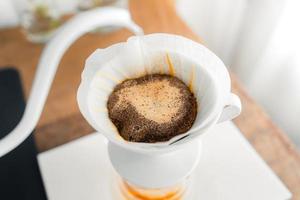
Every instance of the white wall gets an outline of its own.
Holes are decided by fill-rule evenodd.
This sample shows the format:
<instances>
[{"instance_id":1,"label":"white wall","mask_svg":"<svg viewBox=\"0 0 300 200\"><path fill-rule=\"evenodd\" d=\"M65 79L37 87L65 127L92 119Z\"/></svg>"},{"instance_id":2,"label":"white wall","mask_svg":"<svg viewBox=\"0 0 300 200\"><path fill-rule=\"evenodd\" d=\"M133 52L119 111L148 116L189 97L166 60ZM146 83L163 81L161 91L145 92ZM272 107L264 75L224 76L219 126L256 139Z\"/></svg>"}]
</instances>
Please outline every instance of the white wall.
<instances>
[{"instance_id":1,"label":"white wall","mask_svg":"<svg viewBox=\"0 0 300 200\"><path fill-rule=\"evenodd\" d=\"M300 53L299 49L300 43L300 25L299 21L300 17L300 1L296 0L190 0L177 0L177 8L180 14L193 29L195 31L204 38L206 45L218 55L232 71L238 75L251 96L255 98L263 107L280 127L283 128L293 141L300 147Z\"/></svg>"},{"instance_id":2,"label":"white wall","mask_svg":"<svg viewBox=\"0 0 300 200\"><path fill-rule=\"evenodd\" d=\"M14 7L13 6L11 1L5 0L0 0L0 28L8 27L17 25L18 21L18 17Z\"/></svg>"},{"instance_id":3,"label":"white wall","mask_svg":"<svg viewBox=\"0 0 300 200\"><path fill-rule=\"evenodd\" d=\"M224 62L227 66L231 66L231 59L232 53L236 44L236 38L238 37L244 13L247 6L247 0L177 0L177 9L182 18L189 24L191 28L203 38L207 46L212 50L219 56L221 57Z\"/></svg>"}]
</instances>

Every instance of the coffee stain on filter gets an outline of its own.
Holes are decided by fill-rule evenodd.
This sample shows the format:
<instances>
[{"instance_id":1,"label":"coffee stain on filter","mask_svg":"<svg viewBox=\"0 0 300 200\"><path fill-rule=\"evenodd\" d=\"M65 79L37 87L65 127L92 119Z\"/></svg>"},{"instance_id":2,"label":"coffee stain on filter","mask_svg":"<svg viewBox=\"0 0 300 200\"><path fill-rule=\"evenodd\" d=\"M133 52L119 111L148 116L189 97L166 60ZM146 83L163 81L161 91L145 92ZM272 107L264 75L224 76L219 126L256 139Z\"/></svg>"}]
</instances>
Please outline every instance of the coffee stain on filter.
<instances>
[{"instance_id":1,"label":"coffee stain on filter","mask_svg":"<svg viewBox=\"0 0 300 200\"><path fill-rule=\"evenodd\" d=\"M164 74L164 66L163 65L159 65L159 72L160 74Z\"/></svg>"},{"instance_id":2,"label":"coffee stain on filter","mask_svg":"<svg viewBox=\"0 0 300 200\"><path fill-rule=\"evenodd\" d=\"M121 83L121 80L120 80L116 77L110 74L101 72L98 72L97 75L99 78L106 78L112 81L117 84Z\"/></svg>"},{"instance_id":3,"label":"coffee stain on filter","mask_svg":"<svg viewBox=\"0 0 300 200\"><path fill-rule=\"evenodd\" d=\"M188 86L191 92L192 90L192 93L194 89L195 75L195 67L193 64L192 69L190 73L189 82Z\"/></svg>"},{"instance_id":4,"label":"coffee stain on filter","mask_svg":"<svg viewBox=\"0 0 300 200\"><path fill-rule=\"evenodd\" d=\"M176 72L171 60L171 59L168 53L166 53L166 58L168 66L169 72L170 75L175 76L176 76Z\"/></svg>"},{"instance_id":5,"label":"coffee stain on filter","mask_svg":"<svg viewBox=\"0 0 300 200\"><path fill-rule=\"evenodd\" d=\"M124 76L124 79L129 79L130 78L123 70L119 68L115 68L115 71L119 73L123 78Z\"/></svg>"}]
</instances>

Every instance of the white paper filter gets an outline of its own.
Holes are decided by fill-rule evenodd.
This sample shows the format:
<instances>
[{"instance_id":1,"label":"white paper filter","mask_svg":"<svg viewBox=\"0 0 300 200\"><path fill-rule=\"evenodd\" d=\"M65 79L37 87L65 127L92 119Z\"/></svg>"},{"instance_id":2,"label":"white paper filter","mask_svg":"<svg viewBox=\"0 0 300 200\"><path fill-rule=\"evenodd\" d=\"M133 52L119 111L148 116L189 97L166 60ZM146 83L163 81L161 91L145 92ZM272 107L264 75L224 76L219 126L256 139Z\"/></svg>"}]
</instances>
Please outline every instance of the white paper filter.
<instances>
[{"instance_id":1,"label":"white paper filter","mask_svg":"<svg viewBox=\"0 0 300 200\"><path fill-rule=\"evenodd\" d=\"M129 38L127 42L116 44L105 49L97 49L86 61L85 67L82 76L82 81L78 93L78 99L80 110L88 121L95 129L103 134L111 141L124 145L128 145L140 148L160 148L165 147L189 134L201 134L201 128L215 117L216 110L220 109L220 104L218 107L218 93L214 78L206 68L197 64L197 57L191 57L197 49L193 47L198 44L182 37L166 34L154 34L145 36L134 36ZM146 74L152 74L158 73L175 75L186 83L191 88L197 99L198 105L198 112L196 120L193 126L187 133L176 136L166 142L152 143L144 143L128 142L121 138L116 128L110 120L108 116L107 105L107 100L116 85L126 79L139 77Z\"/></svg>"}]
</instances>

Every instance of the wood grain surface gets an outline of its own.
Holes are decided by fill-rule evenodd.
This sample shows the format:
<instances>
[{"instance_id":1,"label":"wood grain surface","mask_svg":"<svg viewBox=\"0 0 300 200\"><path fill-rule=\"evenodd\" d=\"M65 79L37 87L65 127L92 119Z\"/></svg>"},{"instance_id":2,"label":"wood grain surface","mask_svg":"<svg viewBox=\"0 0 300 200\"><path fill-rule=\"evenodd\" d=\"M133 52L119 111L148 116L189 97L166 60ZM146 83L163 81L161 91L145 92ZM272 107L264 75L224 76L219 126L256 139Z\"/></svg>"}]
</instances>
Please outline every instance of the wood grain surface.
<instances>
[{"instance_id":1,"label":"wood grain surface","mask_svg":"<svg viewBox=\"0 0 300 200\"><path fill-rule=\"evenodd\" d=\"M88 125L79 112L76 101L76 93L85 59L91 53L97 48L101 48L106 47L114 43L126 40L131 33L125 30L121 30L107 35L93 34L85 35L75 42L64 56L61 62L44 110L35 132L36 143L39 151L44 151L60 145L90 133L94 130ZM232 87L234 92L239 95L242 101L243 109L242 113L234 122L257 151L267 163L287 186L293 194L293 199L300 199L300 157L294 146L284 133L275 126L264 112L247 94L238 81L236 77L232 74ZM145 33L164 32L177 34L185 36L201 43L200 38L183 22L177 14L172 0L130 0L130 9L133 19L144 29ZM26 97L28 96L36 68L43 46L31 43L26 40L20 28L0 30L0 66L15 66L20 72L23 80Z\"/></svg>"}]
</instances>

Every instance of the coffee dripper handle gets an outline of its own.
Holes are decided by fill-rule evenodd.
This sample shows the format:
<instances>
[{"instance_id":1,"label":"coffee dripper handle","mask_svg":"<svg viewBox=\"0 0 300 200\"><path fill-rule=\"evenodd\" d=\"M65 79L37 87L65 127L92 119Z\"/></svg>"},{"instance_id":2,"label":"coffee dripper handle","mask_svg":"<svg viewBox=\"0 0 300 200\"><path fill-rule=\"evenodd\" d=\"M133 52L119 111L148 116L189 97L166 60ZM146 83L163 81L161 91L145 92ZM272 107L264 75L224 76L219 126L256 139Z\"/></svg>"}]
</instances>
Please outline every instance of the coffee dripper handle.
<instances>
[{"instance_id":1,"label":"coffee dripper handle","mask_svg":"<svg viewBox=\"0 0 300 200\"><path fill-rule=\"evenodd\" d=\"M128 11L120 8L115 8L107 7L105 8L99 8L87 11L79 14L70 20L60 28L52 39L48 43L44 49L41 56L31 90L23 116L19 123L7 136L0 140L0 157L1 157L15 148L19 145L31 134L39 119L47 97L58 66L62 57L65 52L71 45L75 41L81 36L90 31L100 27L109 26L114 26L125 27L137 35L142 35L143 33L142 29L133 22Z\"/></svg>"},{"instance_id":2,"label":"coffee dripper handle","mask_svg":"<svg viewBox=\"0 0 300 200\"><path fill-rule=\"evenodd\" d=\"M241 107L242 107L240 99L236 94L230 93L229 97L225 106L224 107L219 119L218 122L219 123L226 121L231 120L238 116L241 112Z\"/></svg>"}]
</instances>

